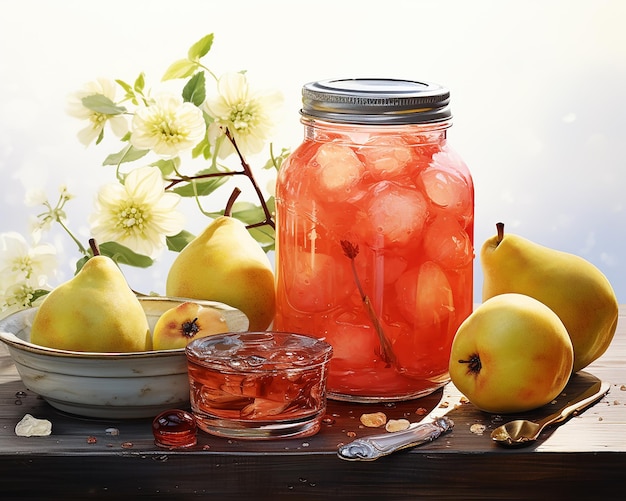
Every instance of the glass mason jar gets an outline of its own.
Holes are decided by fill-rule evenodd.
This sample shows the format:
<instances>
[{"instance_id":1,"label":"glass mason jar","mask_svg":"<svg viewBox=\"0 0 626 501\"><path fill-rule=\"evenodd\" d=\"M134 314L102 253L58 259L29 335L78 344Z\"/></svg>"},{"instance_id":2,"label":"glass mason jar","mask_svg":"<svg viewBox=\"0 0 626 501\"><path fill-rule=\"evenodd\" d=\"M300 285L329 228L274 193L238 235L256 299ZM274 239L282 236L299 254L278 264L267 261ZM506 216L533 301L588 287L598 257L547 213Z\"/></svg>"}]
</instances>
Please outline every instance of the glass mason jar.
<instances>
[{"instance_id":1,"label":"glass mason jar","mask_svg":"<svg viewBox=\"0 0 626 501\"><path fill-rule=\"evenodd\" d=\"M313 82L303 86L302 122L304 126L304 141L281 166L276 186L276 255L277 311L273 329L312 335L333 345L334 354L330 364L327 385L329 398L360 402L396 401L420 397L431 393L449 380L448 367L451 343L458 326L473 310L473 237L474 203L473 180L464 162L447 143L447 131L451 124L448 89L435 84L391 79L348 79Z\"/></svg>"}]
</instances>

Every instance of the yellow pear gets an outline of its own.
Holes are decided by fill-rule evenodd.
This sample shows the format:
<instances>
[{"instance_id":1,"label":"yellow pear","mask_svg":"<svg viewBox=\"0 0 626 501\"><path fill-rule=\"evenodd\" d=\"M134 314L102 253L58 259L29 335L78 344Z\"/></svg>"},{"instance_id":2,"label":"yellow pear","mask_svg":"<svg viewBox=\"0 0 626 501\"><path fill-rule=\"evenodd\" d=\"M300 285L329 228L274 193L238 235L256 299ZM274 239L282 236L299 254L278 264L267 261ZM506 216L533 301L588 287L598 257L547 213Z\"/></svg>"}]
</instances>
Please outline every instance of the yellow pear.
<instances>
[{"instance_id":1,"label":"yellow pear","mask_svg":"<svg viewBox=\"0 0 626 501\"><path fill-rule=\"evenodd\" d=\"M242 311L249 318L249 330L258 331L267 329L273 320L275 312L275 282L273 270L268 257L256 240L251 236L243 222L230 216L222 216L217 218L199 235L186 246L175 259L169 271L166 284L166 295L171 296L215 301L227 304Z\"/></svg>"},{"instance_id":2,"label":"yellow pear","mask_svg":"<svg viewBox=\"0 0 626 501\"><path fill-rule=\"evenodd\" d=\"M35 315L31 329L30 341L35 344L63 350L99 352L126 352L143 351L151 349L150 331L146 315L139 301L128 285L121 271L111 258L101 255L96 255L87 261L81 270L71 279L55 288L46 296Z\"/></svg>"},{"instance_id":3,"label":"yellow pear","mask_svg":"<svg viewBox=\"0 0 626 501\"><path fill-rule=\"evenodd\" d=\"M557 314L565 326L571 339L574 350L573 372L580 370L598 358L606 351L616 331L618 315L618 303L613 288L604 274L590 262L576 255L545 247L513 234L504 235L504 224L498 223L498 234L486 240L481 249L480 258L484 276L482 301L500 294L513 292L528 295L545 304Z\"/></svg>"}]
</instances>

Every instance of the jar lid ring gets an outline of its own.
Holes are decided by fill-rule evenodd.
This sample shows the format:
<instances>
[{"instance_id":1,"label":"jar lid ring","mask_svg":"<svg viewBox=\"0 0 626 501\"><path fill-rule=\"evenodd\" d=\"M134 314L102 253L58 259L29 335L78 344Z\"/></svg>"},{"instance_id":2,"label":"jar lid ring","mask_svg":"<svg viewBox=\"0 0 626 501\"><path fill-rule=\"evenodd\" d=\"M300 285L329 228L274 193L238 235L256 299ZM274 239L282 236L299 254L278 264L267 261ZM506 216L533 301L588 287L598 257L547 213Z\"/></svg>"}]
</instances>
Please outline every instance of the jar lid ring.
<instances>
[{"instance_id":1,"label":"jar lid ring","mask_svg":"<svg viewBox=\"0 0 626 501\"><path fill-rule=\"evenodd\" d=\"M343 123L388 125L419 123L434 123L451 119L450 102L450 93L448 89L435 83L395 79L373 78L356 78L352 79L323 80L304 84L302 91L302 116Z\"/></svg>"}]
</instances>

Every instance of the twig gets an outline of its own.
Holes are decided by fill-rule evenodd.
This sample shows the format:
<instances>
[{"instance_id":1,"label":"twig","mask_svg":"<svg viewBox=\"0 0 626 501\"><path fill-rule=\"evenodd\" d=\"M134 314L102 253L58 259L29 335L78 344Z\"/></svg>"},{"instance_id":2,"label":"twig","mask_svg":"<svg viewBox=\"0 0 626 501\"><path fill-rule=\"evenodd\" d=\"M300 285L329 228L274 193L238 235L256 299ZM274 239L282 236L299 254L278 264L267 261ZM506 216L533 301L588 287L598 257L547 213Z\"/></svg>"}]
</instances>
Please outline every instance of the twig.
<instances>
[{"instance_id":1,"label":"twig","mask_svg":"<svg viewBox=\"0 0 626 501\"><path fill-rule=\"evenodd\" d=\"M245 174L250 180L257 195L265 216L265 221L262 223L268 225L275 229L275 224L273 220L262 193L255 179L251 168L245 159L229 129L226 127L225 133L226 137L230 140L239 158Z\"/></svg>"},{"instance_id":2,"label":"twig","mask_svg":"<svg viewBox=\"0 0 626 501\"><path fill-rule=\"evenodd\" d=\"M232 176L241 175L246 175L246 172L242 170L243 171L231 171L199 174L191 176L182 176L178 178L168 179L169 183L165 188L165 191L174 187L178 184L184 182L189 182L194 180L205 179L220 177Z\"/></svg>"},{"instance_id":3,"label":"twig","mask_svg":"<svg viewBox=\"0 0 626 501\"><path fill-rule=\"evenodd\" d=\"M192 176L182 176L178 178L168 179L169 183L164 190L170 189L182 182L189 182L200 179L204 179L220 177L243 175L249 179L257 195L264 214L264 219L259 222L245 225L248 229L267 225L275 230L275 223L260 188L257 183L250 166L245 159L238 146L235 139L228 128L223 132L233 146L240 160L243 170L237 171L216 172L212 173L200 174Z\"/></svg>"},{"instance_id":4,"label":"twig","mask_svg":"<svg viewBox=\"0 0 626 501\"><path fill-rule=\"evenodd\" d=\"M345 255L350 259L352 271L356 285L369 317L373 324L379 339L381 350L381 356L388 367L396 364L396 358L391 345L385 334L381 323L376 314L369 298L365 293L360 282L356 268L355 259L359 252L359 247L346 240L341 240L340 243Z\"/></svg>"}]
</instances>

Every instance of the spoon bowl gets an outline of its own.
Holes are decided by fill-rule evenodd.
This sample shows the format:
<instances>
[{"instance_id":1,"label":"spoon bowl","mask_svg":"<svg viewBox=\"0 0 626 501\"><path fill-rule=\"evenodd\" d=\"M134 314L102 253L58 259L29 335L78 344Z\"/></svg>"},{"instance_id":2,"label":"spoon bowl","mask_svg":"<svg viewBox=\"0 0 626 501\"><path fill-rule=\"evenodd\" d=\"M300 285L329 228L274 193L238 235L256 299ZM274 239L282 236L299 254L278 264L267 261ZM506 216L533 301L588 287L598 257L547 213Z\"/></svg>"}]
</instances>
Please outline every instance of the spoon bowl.
<instances>
[{"instance_id":1,"label":"spoon bowl","mask_svg":"<svg viewBox=\"0 0 626 501\"><path fill-rule=\"evenodd\" d=\"M610 390L610 383L604 383L598 380L585 391L569 401L563 409L544 418L536 422L524 419L520 419L511 421L494 429L491 435L492 440L503 446L512 447L517 447L529 445L537 440L543 430L550 425L562 422L569 418L570 416L578 414L591 405L599 400Z\"/></svg>"}]
</instances>

